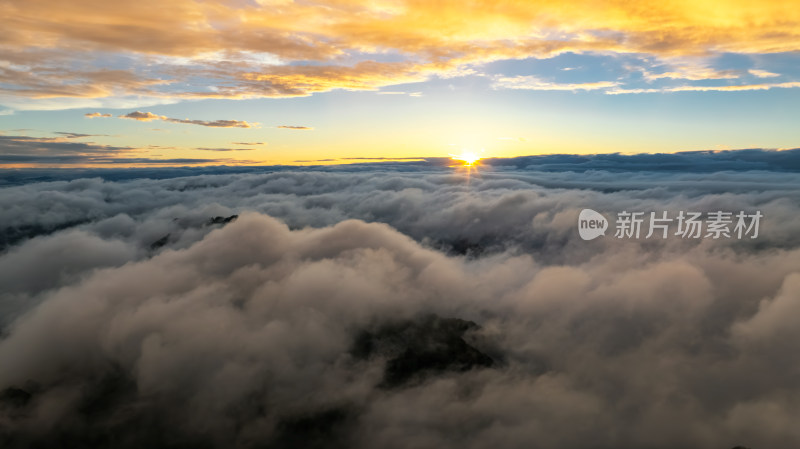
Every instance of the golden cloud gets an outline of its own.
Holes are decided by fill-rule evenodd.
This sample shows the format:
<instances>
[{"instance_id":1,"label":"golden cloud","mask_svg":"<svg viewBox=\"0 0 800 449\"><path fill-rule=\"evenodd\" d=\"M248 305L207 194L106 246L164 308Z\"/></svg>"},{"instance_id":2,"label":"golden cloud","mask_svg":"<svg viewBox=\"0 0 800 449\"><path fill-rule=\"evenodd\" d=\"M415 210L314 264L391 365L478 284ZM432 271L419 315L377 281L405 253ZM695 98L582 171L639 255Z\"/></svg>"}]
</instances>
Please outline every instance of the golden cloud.
<instances>
[{"instance_id":1,"label":"golden cloud","mask_svg":"<svg viewBox=\"0 0 800 449\"><path fill-rule=\"evenodd\" d=\"M568 51L636 54L665 59L708 56L725 52L760 53L800 51L800 9L794 1L712 0L639 1L613 0L598 2L592 0L470 1L379 0L375 1L331 0L313 2L241 1L196 2L192 0L117 2L94 0L67 2L56 0L7 0L0 4L4 31L0 39L0 84L0 95L32 98L142 96L149 98L231 98L301 96L334 89L375 90L380 87L469 73L486 62L514 58L546 58ZM737 74L681 68L651 75L652 79L728 79ZM104 67L98 52L122 54L141 63L127 70ZM62 69L77 63L94 68L82 73ZM386 54L396 55L398 62L378 62ZM202 86L192 81L192 75L204 80ZM754 71L756 77L770 73Z\"/></svg>"}]
</instances>

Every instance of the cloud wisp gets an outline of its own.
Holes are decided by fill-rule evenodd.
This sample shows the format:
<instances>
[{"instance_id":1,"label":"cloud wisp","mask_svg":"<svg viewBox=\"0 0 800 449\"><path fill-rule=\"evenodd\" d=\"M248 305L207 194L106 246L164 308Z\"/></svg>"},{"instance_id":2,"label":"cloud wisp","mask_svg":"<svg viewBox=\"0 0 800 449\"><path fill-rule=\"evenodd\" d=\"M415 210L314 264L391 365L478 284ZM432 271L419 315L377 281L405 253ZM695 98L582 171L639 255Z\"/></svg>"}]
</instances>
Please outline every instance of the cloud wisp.
<instances>
[{"instance_id":1,"label":"cloud wisp","mask_svg":"<svg viewBox=\"0 0 800 449\"><path fill-rule=\"evenodd\" d=\"M304 126L290 125L280 125L276 127L279 129L300 130L313 130L313 127Z\"/></svg>"},{"instance_id":2,"label":"cloud wisp","mask_svg":"<svg viewBox=\"0 0 800 449\"><path fill-rule=\"evenodd\" d=\"M495 80L492 87L496 89L513 89L532 90L555 91L581 91L606 90L616 86L620 83L609 81L605 81L582 83L563 83L547 82L531 76L519 76L515 77L500 77Z\"/></svg>"},{"instance_id":3,"label":"cloud wisp","mask_svg":"<svg viewBox=\"0 0 800 449\"><path fill-rule=\"evenodd\" d=\"M216 120L210 121L182 119L172 118L147 112L136 111L117 116L118 118L129 119L147 122L157 120L173 123L188 124L197 125L206 127L223 128L251 128L258 125L249 123L247 121L231 120Z\"/></svg>"}]
</instances>

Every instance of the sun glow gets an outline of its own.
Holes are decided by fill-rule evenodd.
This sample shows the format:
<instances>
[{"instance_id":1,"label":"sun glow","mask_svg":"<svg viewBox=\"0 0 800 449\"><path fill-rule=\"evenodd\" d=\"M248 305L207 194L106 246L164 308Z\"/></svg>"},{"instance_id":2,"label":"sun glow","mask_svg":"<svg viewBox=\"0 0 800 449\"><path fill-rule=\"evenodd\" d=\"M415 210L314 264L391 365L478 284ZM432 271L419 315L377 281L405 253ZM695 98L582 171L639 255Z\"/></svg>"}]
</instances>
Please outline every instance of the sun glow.
<instances>
[{"instance_id":1,"label":"sun glow","mask_svg":"<svg viewBox=\"0 0 800 449\"><path fill-rule=\"evenodd\" d=\"M472 166L482 158L475 153L470 151L465 151L458 155L451 155L452 160L462 161L464 166Z\"/></svg>"}]
</instances>

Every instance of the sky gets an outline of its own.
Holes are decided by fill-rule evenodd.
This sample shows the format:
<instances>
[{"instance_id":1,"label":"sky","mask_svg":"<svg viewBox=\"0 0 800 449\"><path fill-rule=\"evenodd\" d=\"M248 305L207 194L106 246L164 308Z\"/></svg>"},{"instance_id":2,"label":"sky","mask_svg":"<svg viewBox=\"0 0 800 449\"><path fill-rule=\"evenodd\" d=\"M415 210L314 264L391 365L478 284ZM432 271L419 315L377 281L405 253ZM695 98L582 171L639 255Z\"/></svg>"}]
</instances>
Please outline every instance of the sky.
<instances>
[{"instance_id":1,"label":"sky","mask_svg":"<svg viewBox=\"0 0 800 449\"><path fill-rule=\"evenodd\" d=\"M0 160L3 167L57 167L306 164L339 163L369 160L441 157L472 150L484 158L548 154L645 153L752 148L783 149L799 147L800 55L800 15L793 1L500 1L269 1L265 0L108 2L104 1L5 0L0 7L4 21L0 44Z\"/></svg>"},{"instance_id":2,"label":"sky","mask_svg":"<svg viewBox=\"0 0 800 449\"><path fill-rule=\"evenodd\" d=\"M800 448L800 144L800 12L796 1L706 0L524 0L514 1L186 0L1 0L0 13L0 448L382 448L722 449ZM737 234L733 219L720 239L724 215L760 218L758 231ZM624 234L624 218L642 216L642 235ZM683 233L684 213L696 218L700 235ZM587 238L587 216L609 228ZM666 232L651 234L657 216Z\"/></svg>"}]
</instances>

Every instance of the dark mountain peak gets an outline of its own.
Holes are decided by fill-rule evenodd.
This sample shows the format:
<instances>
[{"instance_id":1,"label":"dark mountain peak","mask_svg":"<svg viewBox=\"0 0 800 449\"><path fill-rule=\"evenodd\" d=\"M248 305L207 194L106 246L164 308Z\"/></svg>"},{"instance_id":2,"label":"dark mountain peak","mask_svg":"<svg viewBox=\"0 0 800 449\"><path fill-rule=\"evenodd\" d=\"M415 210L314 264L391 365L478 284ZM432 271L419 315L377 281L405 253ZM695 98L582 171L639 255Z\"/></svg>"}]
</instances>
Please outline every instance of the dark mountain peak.
<instances>
[{"instance_id":1,"label":"dark mountain peak","mask_svg":"<svg viewBox=\"0 0 800 449\"><path fill-rule=\"evenodd\" d=\"M360 332L355 339L352 351L353 356L359 359L366 359L374 357L385 357L387 361L381 386L385 388L394 388L418 381L443 372L463 372L474 368L489 367L493 366L494 360L468 343L464 338L466 332L480 328L476 323L456 318L443 318L436 315L429 315L415 320L406 320L383 324L371 330Z\"/></svg>"},{"instance_id":2,"label":"dark mountain peak","mask_svg":"<svg viewBox=\"0 0 800 449\"><path fill-rule=\"evenodd\" d=\"M207 225L226 224L227 224L234 221L238 218L238 215L232 215L227 217L217 216L213 217L208 220Z\"/></svg>"}]
</instances>

